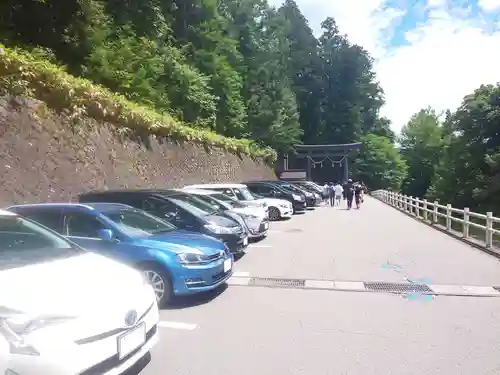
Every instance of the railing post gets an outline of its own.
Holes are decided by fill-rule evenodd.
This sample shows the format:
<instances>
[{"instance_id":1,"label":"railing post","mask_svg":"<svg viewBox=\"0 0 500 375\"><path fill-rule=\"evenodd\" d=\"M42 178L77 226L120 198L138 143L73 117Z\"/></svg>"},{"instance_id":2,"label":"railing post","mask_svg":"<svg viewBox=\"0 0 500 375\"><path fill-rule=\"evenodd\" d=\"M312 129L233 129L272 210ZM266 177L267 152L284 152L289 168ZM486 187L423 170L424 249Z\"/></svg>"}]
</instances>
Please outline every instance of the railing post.
<instances>
[{"instance_id":1,"label":"railing post","mask_svg":"<svg viewBox=\"0 0 500 375\"><path fill-rule=\"evenodd\" d=\"M411 196L409 196L409 213L412 214L413 214L413 206L412 208L413 202L413 197Z\"/></svg>"},{"instance_id":2,"label":"railing post","mask_svg":"<svg viewBox=\"0 0 500 375\"><path fill-rule=\"evenodd\" d=\"M433 222L435 225L438 221L438 205L439 205L438 201L434 201L433 212Z\"/></svg>"},{"instance_id":3,"label":"railing post","mask_svg":"<svg viewBox=\"0 0 500 375\"><path fill-rule=\"evenodd\" d=\"M424 208L423 216L425 221L427 222L428 220L428 213L427 208L428 210L428 204L426 199L424 199L423 202L423 210Z\"/></svg>"},{"instance_id":4,"label":"railing post","mask_svg":"<svg viewBox=\"0 0 500 375\"><path fill-rule=\"evenodd\" d=\"M451 230L451 221L452 223L451 217L452 213L451 208L451 204L447 204L446 209L446 230L449 231Z\"/></svg>"},{"instance_id":5,"label":"railing post","mask_svg":"<svg viewBox=\"0 0 500 375\"><path fill-rule=\"evenodd\" d=\"M487 212L486 217L486 236L485 240L486 244L486 248L491 248L492 246L493 232L493 213L491 212Z\"/></svg>"},{"instance_id":6,"label":"railing post","mask_svg":"<svg viewBox=\"0 0 500 375\"><path fill-rule=\"evenodd\" d=\"M404 204L404 211L407 212L408 210L408 199L404 194L402 197Z\"/></svg>"},{"instance_id":7,"label":"railing post","mask_svg":"<svg viewBox=\"0 0 500 375\"><path fill-rule=\"evenodd\" d=\"M416 198L415 201L416 208L415 209L415 213L417 218L420 218L420 202L418 198Z\"/></svg>"},{"instance_id":8,"label":"railing post","mask_svg":"<svg viewBox=\"0 0 500 375\"><path fill-rule=\"evenodd\" d=\"M463 238L468 238L469 236L469 212L470 212L468 207L465 207L463 211Z\"/></svg>"}]
</instances>

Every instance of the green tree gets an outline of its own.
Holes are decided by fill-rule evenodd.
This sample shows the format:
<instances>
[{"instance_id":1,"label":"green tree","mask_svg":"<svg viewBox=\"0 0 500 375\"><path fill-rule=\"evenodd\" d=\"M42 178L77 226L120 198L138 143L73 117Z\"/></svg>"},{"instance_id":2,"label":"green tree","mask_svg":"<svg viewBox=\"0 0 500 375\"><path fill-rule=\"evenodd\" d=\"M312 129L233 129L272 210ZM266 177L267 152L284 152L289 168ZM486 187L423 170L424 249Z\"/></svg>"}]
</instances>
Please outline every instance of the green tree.
<instances>
[{"instance_id":1,"label":"green tree","mask_svg":"<svg viewBox=\"0 0 500 375\"><path fill-rule=\"evenodd\" d=\"M439 118L435 111L431 107L420 111L412 116L408 123L403 127L399 138L400 152L408 167L408 172L403 184L402 189L405 194L416 197L424 197L434 178L435 170L438 164L441 155L442 139L442 130Z\"/></svg>"},{"instance_id":2,"label":"green tree","mask_svg":"<svg viewBox=\"0 0 500 375\"><path fill-rule=\"evenodd\" d=\"M287 151L292 149L293 145L299 143L302 132L299 121L296 98L292 89L292 83L288 76L289 72L288 66L290 50L290 44L287 38L286 19L274 9L269 7L267 2L258 0L224 0L224 11L232 21L232 25L229 30L235 39L239 40L239 50L243 58L243 69L242 74L245 78L243 89L243 95L248 111L248 136L265 144L270 145L279 151Z\"/></svg>"},{"instance_id":3,"label":"green tree","mask_svg":"<svg viewBox=\"0 0 500 375\"><path fill-rule=\"evenodd\" d=\"M322 119L321 96L321 62L318 55L318 42L314 35L306 19L301 12L294 0L286 0L283 5L279 10L280 14L287 20L287 32L286 37L290 44L288 60L288 74L292 83L292 88L296 96L300 120L300 124L303 131L303 142L307 144L321 142L320 135L320 131L323 127L321 123Z\"/></svg>"},{"instance_id":4,"label":"green tree","mask_svg":"<svg viewBox=\"0 0 500 375\"><path fill-rule=\"evenodd\" d=\"M482 86L472 94L465 97L461 106L448 120L446 126L448 130L446 146L431 190L433 198L448 202L458 207L467 207L483 212L500 210L500 200L499 196L500 188L500 135L498 131L500 122L500 84Z\"/></svg>"},{"instance_id":5,"label":"green tree","mask_svg":"<svg viewBox=\"0 0 500 375\"><path fill-rule=\"evenodd\" d=\"M351 44L345 36L340 34L334 18L328 18L322 23L323 33L319 40L319 53L322 63L322 86L319 91L321 96L321 111L322 115L320 137L323 143L350 143L359 139L361 135L367 133L381 125L378 121L378 113L383 101L383 94L378 84L375 80L375 75L373 71L373 59L364 49L357 45Z\"/></svg>"},{"instance_id":6,"label":"green tree","mask_svg":"<svg viewBox=\"0 0 500 375\"><path fill-rule=\"evenodd\" d=\"M362 146L355 160L355 170L352 176L357 180L362 181L373 190L380 189L390 189L395 191L399 190L405 177L407 168L405 163L402 159L394 145L387 137L372 134L368 134L361 137Z\"/></svg>"}]
</instances>

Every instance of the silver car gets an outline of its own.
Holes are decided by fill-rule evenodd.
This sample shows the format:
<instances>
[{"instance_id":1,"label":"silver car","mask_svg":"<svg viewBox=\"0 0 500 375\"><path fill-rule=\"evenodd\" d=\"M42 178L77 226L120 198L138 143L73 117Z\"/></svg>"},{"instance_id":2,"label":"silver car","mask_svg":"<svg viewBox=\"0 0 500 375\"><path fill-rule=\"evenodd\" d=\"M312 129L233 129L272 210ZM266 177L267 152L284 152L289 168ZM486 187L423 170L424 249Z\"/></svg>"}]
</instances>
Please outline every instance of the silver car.
<instances>
[{"instance_id":1,"label":"silver car","mask_svg":"<svg viewBox=\"0 0 500 375\"><path fill-rule=\"evenodd\" d=\"M242 220L248 230L248 234L249 238L260 238L266 236L269 228L269 220L268 209L263 207L254 207L245 205L220 192L203 189L195 189L185 188L181 191L196 195L208 203L217 207L233 217L238 221Z\"/></svg>"}]
</instances>

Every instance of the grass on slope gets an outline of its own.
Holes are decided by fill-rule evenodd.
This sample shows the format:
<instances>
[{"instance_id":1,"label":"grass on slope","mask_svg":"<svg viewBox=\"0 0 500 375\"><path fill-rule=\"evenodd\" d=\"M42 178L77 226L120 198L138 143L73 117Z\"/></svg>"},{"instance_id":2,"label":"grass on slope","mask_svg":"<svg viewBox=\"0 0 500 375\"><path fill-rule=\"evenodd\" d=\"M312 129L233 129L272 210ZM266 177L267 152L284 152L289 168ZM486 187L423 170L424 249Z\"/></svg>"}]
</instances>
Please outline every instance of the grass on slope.
<instances>
[{"instance_id":1,"label":"grass on slope","mask_svg":"<svg viewBox=\"0 0 500 375\"><path fill-rule=\"evenodd\" d=\"M99 121L111 123L118 127L148 132L153 135L219 148L232 153L237 153L257 158L262 158L271 163L276 160L276 152L268 147L264 148L260 147L250 140L225 137L210 131L190 127L180 122L167 114L162 114L144 106L138 105L88 80L76 77L69 74L60 67L20 49L7 48L0 43L0 91L29 97L43 101L51 108L58 110L66 109L74 113L87 116Z\"/></svg>"}]
</instances>

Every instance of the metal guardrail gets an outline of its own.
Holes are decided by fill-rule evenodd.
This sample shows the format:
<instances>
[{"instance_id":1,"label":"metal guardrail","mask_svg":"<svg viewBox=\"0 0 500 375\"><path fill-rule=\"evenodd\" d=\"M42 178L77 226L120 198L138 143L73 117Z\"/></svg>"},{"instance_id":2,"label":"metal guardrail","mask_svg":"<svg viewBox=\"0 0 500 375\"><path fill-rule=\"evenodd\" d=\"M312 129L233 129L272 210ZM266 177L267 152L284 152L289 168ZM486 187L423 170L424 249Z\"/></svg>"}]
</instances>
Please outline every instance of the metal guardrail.
<instances>
[{"instance_id":1,"label":"metal guardrail","mask_svg":"<svg viewBox=\"0 0 500 375\"><path fill-rule=\"evenodd\" d=\"M438 201L430 202L425 199L421 199L392 192L384 190L378 190L371 193L372 196L402 211L412 215L428 224L440 226L445 230L461 236L463 239L480 241L482 245L489 249L493 247L495 237L500 237L500 231L494 228L495 224L500 224L500 218L494 217L492 212L488 212L483 214L472 212L467 207L463 209L453 208L450 204L442 205ZM479 229L482 234L477 233ZM480 222L484 223L483 226Z\"/></svg>"}]
</instances>

